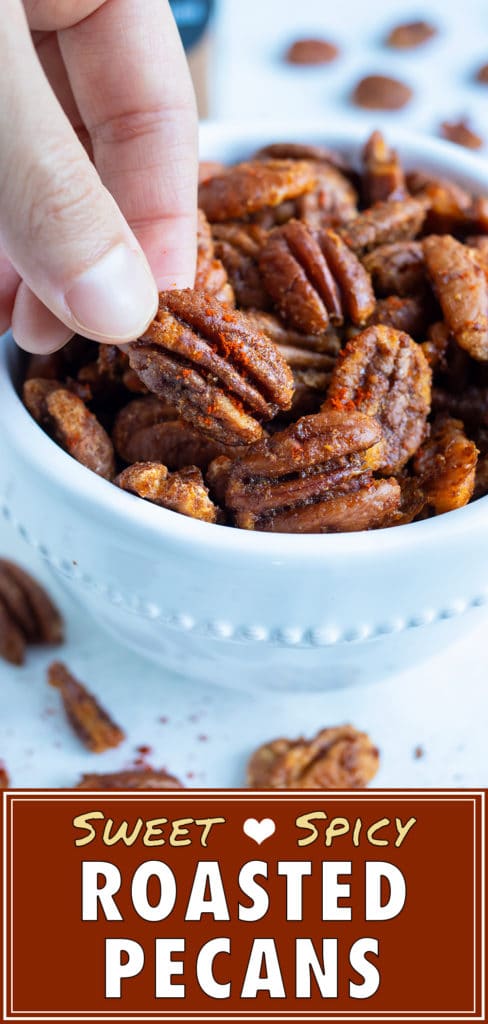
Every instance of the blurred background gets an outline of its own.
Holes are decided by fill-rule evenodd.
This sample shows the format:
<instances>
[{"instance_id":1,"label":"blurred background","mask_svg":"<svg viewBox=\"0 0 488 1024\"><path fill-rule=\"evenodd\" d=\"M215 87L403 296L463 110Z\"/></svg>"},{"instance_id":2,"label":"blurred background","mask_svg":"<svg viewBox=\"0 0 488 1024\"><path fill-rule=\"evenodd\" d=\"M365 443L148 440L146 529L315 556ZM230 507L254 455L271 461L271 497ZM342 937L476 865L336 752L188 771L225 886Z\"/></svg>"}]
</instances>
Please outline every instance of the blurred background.
<instances>
[{"instance_id":1,"label":"blurred background","mask_svg":"<svg viewBox=\"0 0 488 1024\"><path fill-rule=\"evenodd\" d=\"M466 120L486 151L485 136L488 140L488 83L477 81L478 70L488 63L488 0L426 0L419 4L405 0L298 0L216 0L213 5L206 0L174 0L172 5L189 51L202 116L228 120L261 119L319 120L334 116L384 128L396 122L439 135L442 122L455 123ZM413 92L405 106L393 110L363 109L352 99L355 87L363 76L380 74L400 82ZM338 49L336 55L323 64L295 64L286 59L290 45L301 39L325 41ZM391 30L410 23L424 22L432 32L420 43L421 31L398 34L388 43Z\"/></svg>"}]
</instances>

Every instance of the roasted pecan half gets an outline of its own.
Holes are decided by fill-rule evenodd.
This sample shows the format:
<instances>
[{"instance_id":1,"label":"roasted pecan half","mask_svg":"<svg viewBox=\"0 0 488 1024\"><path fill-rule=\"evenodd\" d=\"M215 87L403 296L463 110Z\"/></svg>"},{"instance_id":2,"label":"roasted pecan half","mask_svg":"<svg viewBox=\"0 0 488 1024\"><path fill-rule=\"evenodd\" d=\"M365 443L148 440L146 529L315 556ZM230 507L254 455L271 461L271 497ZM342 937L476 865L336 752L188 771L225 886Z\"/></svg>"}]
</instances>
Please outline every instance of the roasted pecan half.
<instances>
[{"instance_id":1,"label":"roasted pecan half","mask_svg":"<svg viewBox=\"0 0 488 1024\"><path fill-rule=\"evenodd\" d=\"M425 219L428 200L409 197L403 200L380 202L359 214L355 219L340 229L340 233L347 245L357 253L364 253L380 245L415 238L421 229Z\"/></svg>"},{"instance_id":2,"label":"roasted pecan half","mask_svg":"<svg viewBox=\"0 0 488 1024\"><path fill-rule=\"evenodd\" d=\"M367 142L362 155L363 163L363 189L365 205L371 206L377 202L388 200L403 200L407 194L404 173L397 152L386 144L383 134L379 131L374 131Z\"/></svg>"},{"instance_id":3,"label":"roasted pecan half","mask_svg":"<svg viewBox=\"0 0 488 1024\"><path fill-rule=\"evenodd\" d=\"M61 697L66 715L74 731L83 744L92 751L98 753L117 746L125 739L125 734L100 704L92 693L80 682L76 679L62 662L53 662L48 669L48 680L49 684L60 691Z\"/></svg>"},{"instance_id":4,"label":"roasted pecan half","mask_svg":"<svg viewBox=\"0 0 488 1024\"><path fill-rule=\"evenodd\" d=\"M357 410L377 419L382 429L386 443L381 468L386 472L398 472L418 449L426 434L426 422L431 403L431 370L420 347L407 335L388 327L379 325L368 328L348 343L339 357L333 373L325 408Z\"/></svg>"},{"instance_id":5,"label":"roasted pecan half","mask_svg":"<svg viewBox=\"0 0 488 1024\"><path fill-rule=\"evenodd\" d=\"M197 225L197 261L195 283L195 290L205 292L214 296L219 301L234 305L235 299L232 286L229 282L226 270L223 264L216 254L211 228L203 210L199 209Z\"/></svg>"},{"instance_id":6,"label":"roasted pecan half","mask_svg":"<svg viewBox=\"0 0 488 1024\"><path fill-rule=\"evenodd\" d=\"M31 379L24 383L24 402L31 414L48 433L77 461L107 479L112 479L115 471L113 445L105 430L80 398L57 382L40 379Z\"/></svg>"},{"instance_id":7,"label":"roasted pecan half","mask_svg":"<svg viewBox=\"0 0 488 1024\"><path fill-rule=\"evenodd\" d=\"M293 160L274 160L256 160L229 167L221 173L201 183L199 190L199 204L211 223L216 222L241 219L266 207L274 207L289 199L292 199L314 188L316 184L316 171L312 162Z\"/></svg>"},{"instance_id":8,"label":"roasted pecan half","mask_svg":"<svg viewBox=\"0 0 488 1024\"><path fill-rule=\"evenodd\" d=\"M372 74L361 79L357 84L351 96L352 102L361 107L372 110L395 110L403 108L411 99L413 94L412 89L405 83L395 78L379 74Z\"/></svg>"},{"instance_id":9,"label":"roasted pecan half","mask_svg":"<svg viewBox=\"0 0 488 1024\"><path fill-rule=\"evenodd\" d=\"M320 334L326 330L330 320L334 323L341 323L343 318L340 293L319 245L314 236L303 223L294 220L271 232L260 254L259 265L266 288L273 298L280 315L296 329L305 333Z\"/></svg>"},{"instance_id":10,"label":"roasted pecan half","mask_svg":"<svg viewBox=\"0 0 488 1024\"><path fill-rule=\"evenodd\" d=\"M252 789L347 789L364 788L375 776L379 767L379 752L366 733L360 732L350 725L322 729L312 740L301 738L296 740L278 739L264 744L255 751L249 762L247 772L247 786Z\"/></svg>"},{"instance_id":11,"label":"roasted pecan half","mask_svg":"<svg viewBox=\"0 0 488 1024\"><path fill-rule=\"evenodd\" d=\"M400 490L395 480L373 480L372 472L384 463L384 445L381 428L374 418L357 413L328 409L322 413L305 417L278 433L256 444L232 464L226 495L226 506L235 513L236 524L242 528L281 532L324 532L347 531L377 527L394 511L400 500Z\"/></svg>"},{"instance_id":12,"label":"roasted pecan half","mask_svg":"<svg viewBox=\"0 0 488 1024\"><path fill-rule=\"evenodd\" d=\"M365 325L375 308L375 297L369 273L359 260L356 255L345 243L339 234L331 229L327 229L320 234L319 243L329 268L339 288L343 308L352 323L358 326Z\"/></svg>"},{"instance_id":13,"label":"roasted pecan half","mask_svg":"<svg viewBox=\"0 0 488 1024\"><path fill-rule=\"evenodd\" d=\"M1 558L0 563L0 656L11 663L19 665L24 662L26 644L36 644L57 645L63 641L64 627L61 615L46 591L22 568L9 560Z\"/></svg>"},{"instance_id":14,"label":"roasted pecan half","mask_svg":"<svg viewBox=\"0 0 488 1024\"><path fill-rule=\"evenodd\" d=\"M350 167L342 154L323 145L317 145L284 141L269 144L259 149L255 154L254 159L276 159L314 161L331 165L342 171L350 172Z\"/></svg>"},{"instance_id":15,"label":"roasted pecan half","mask_svg":"<svg viewBox=\"0 0 488 1024\"><path fill-rule=\"evenodd\" d=\"M292 328L285 324L276 316L259 310L246 310L246 316L255 327L264 333L280 348L284 347L300 348L322 352L336 356L342 347L342 341L341 336L335 328L331 327L321 334L305 334Z\"/></svg>"},{"instance_id":16,"label":"roasted pecan half","mask_svg":"<svg viewBox=\"0 0 488 1024\"><path fill-rule=\"evenodd\" d=\"M437 34L437 30L435 26L423 20L413 21L415 22L404 23L399 25L390 30L385 43L393 48L404 49L414 48L427 42Z\"/></svg>"},{"instance_id":17,"label":"roasted pecan half","mask_svg":"<svg viewBox=\"0 0 488 1024\"><path fill-rule=\"evenodd\" d=\"M462 507L470 501L474 491L478 452L475 443L468 439L465 433L463 423L459 420L442 416L435 419L430 436L416 455L414 462L414 468L421 481L427 503L432 506L437 514L443 513Z\"/></svg>"},{"instance_id":18,"label":"roasted pecan half","mask_svg":"<svg viewBox=\"0 0 488 1024\"><path fill-rule=\"evenodd\" d=\"M314 189L298 197L295 201L294 217L304 221L312 230L318 230L327 226L336 227L349 223L357 214L357 194L353 186L346 176L328 162L317 161L314 166L317 177L317 184Z\"/></svg>"},{"instance_id":19,"label":"roasted pecan half","mask_svg":"<svg viewBox=\"0 0 488 1024\"><path fill-rule=\"evenodd\" d=\"M253 307L261 309L268 309L272 302L264 287L258 264L259 253L267 237L267 232L257 224L247 224L239 221L213 225L213 233L216 254L222 262L230 279L238 305L243 308Z\"/></svg>"},{"instance_id":20,"label":"roasted pecan half","mask_svg":"<svg viewBox=\"0 0 488 1024\"><path fill-rule=\"evenodd\" d=\"M476 250L464 245L449 235L431 236L424 239L423 244L427 271L442 308L446 324L460 346L474 358L481 361L488 360L488 282L483 263Z\"/></svg>"},{"instance_id":21,"label":"roasted pecan half","mask_svg":"<svg viewBox=\"0 0 488 1024\"><path fill-rule=\"evenodd\" d=\"M393 295L378 300L372 315L369 319L368 325L384 325L405 333L416 339L424 339L430 319L436 314L432 296L422 292L416 294L402 297Z\"/></svg>"},{"instance_id":22,"label":"roasted pecan half","mask_svg":"<svg viewBox=\"0 0 488 1024\"><path fill-rule=\"evenodd\" d=\"M200 519L206 522L215 523L217 516L217 509L208 497L208 491L204 484L201 472L196 466L189 466L170 474L166 466L153 462L141 462L130 466L116 477L115 484L121 488L157 505L190 517Z\"/></svg>"},{"instance_id":23,"label":"roasted pecan half","mask_svg":"<svg viewBox=\"0 0 488 1024\"><path fill-rule=\"evenodd\" d=\"M176 417L174 410L171 412L166 404L153 396L130 401L118 414L115 421L112 435L114 446L118 454L129 464L140 462L155 462L162 463L172 471L191 465L204 469L209 462L223 452L223 446L205 438L188 424Z\"/></svg>"},{"instance_id":24,"label":"roasted pecan half","mask_svg":"<svg viewBox=\"0 0 488 1024\"><path fill-rule=\"evenodd\" d=\"M149 388L159 397L174 403L181 417L193 425L203 434L226 444L239 445L253 442L263 435L259 420L270 420L279 409L289 408L292 399L293 383L291 372L276 347L266 335L254 329L245 316L201 293L185 290L162 293L157 317L142 339L130 345L130 360L133 367Z\"/></svg>"},{"instance_id":25,"label":"roasted pecan half","mask_svg":"<svg viewBox=\"0 0 488 1024\"><path fill-rule=\"evenodd\" d=\"M180 789L184 788L183 784L175 777L171 775L164 769L155 769L148 767L134 768L112 773L91 773L82 775L81 779L75 788L81 790L91 790L95 791L114 790L151 790Z\"/></svg>"},{"instance_id":26,"label":"roasted pecan half","mask_svg":"<svg viewBox=\"0 0 488 1024\"><path fill-rule=\"evenodd\" d=\"M363 257L363 264L371 275L376 294L383 297L393 295L402 297L418 293L423 288L425 279L425 265L422 245L420 241L405 241L401 242L389 243L377 247Z\"/></svg>"}]
</instances>

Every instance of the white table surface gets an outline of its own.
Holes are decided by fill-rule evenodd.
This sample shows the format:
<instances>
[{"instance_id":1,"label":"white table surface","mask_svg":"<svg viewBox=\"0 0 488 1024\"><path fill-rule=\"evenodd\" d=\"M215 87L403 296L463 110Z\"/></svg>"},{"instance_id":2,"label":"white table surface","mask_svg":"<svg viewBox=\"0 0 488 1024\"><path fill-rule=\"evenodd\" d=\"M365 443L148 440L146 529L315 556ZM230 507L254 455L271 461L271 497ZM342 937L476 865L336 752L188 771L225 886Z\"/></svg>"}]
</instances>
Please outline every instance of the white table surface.
<instances>
[{"instance_id":1,"label":"white table surface","mask_svg":"<svg viewBox=\"0 0 488 1024\"><path fill-rule=\"evenodd\" d=\"M165 766L190 786L242 786L246 759L257 744L275 735L313 734L319 727L348 721L369 732L382 751L381 768L375 784L382 786L488 786L488 675L486 653L487 620L457 646L419 668L376 685L309 696L272 695L257 697L181 681L127 651L99 630L54 584L47 570L6 523L0 522L0 552L18 559L48 584L66 612L68 641L59 654L78 675L89 684L127 731L126 744L101 756L87 753L72 734L59 707L59 695L46 685L45 670L54 652L30 651L25 668L13 669L0 662L0 754L16 786L70 786L82 772L112 770L131 765L140 745L152 747L151 763ZM362 120L364 126L400 122L432 132L442 118L470 114L474 127L488 132L488 89L471 84L472 70L488 60L488 6L484 0L464 0L459 6L440 0L425 0L418 9L406 2L381 3L343 0L337 5L320 0L300 0L299 4L277 0L220 0L219 33L221 59L217 69L214 114L221 118L283 117L316 119L329 113ZM368 72L388 72L414 84L417 97L408 111L380 116L357 112L347 104L347 94L360 76ZM296 37L320 34L337 41L344 58L324 69L290 69L280 62L281 51ZM387 26L415 16L430 17L443 29L441 37L419 51L397 55L379 45ZM420 759L413 754L419 744L425 752Z\"/></svg>"}]
</instances>

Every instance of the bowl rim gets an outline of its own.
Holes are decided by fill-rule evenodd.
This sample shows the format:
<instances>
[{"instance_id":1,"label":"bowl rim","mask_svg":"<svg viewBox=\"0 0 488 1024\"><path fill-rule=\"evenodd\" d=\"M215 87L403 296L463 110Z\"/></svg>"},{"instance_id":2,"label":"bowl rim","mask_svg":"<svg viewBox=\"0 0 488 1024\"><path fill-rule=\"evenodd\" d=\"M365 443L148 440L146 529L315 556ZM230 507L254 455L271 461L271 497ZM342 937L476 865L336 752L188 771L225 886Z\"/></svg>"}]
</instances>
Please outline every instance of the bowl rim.
<instances>
[{"instance_id":1,"label":"bowl rim","mask_svg":"<svg viewBox=\"0 0 488 1024\"><path fill-rule=\"evenodd\" d=\"M35 461L51 484L66 491L95 519L105 514L112 527L135 529L145 539L157 543L170 542L179 547L215 549L222 554L255 557L279 564L300 561L314 563L319 559L341 559L347 554L363 559L398 551L409 545L415 547L446 546L456 536L488 524L488 495L462 508L424 521L383 529L330 534L291 534L241 530L216 524L209 524L151 504L123 491L80 464L49 438L28 413L17 393L13 379L16 364L22 355L8 331L0 342L0 425L27 462ZM273 138L300 141L319 142L357 155L371 131L371 126L332 123L326 126L312 122L294 125L262 121L230 125L220 122L203 122L200 127L203 159L211 159L214 149L226 150L231 145L247 147L250 151ZM396 129L387 131L388 140L399 148L405 160L421 161L423 166L465 181L474 189L488 187L488 161L446 141Z\"/></svg>"}]
</instances>

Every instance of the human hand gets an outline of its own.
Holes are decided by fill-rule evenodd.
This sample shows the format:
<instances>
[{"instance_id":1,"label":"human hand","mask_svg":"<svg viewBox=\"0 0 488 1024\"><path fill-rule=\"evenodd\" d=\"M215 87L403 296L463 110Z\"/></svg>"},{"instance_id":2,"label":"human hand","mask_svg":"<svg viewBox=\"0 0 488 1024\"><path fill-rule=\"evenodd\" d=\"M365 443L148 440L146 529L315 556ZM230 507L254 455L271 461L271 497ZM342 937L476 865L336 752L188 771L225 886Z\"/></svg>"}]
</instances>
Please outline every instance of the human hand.
<instances>
[{"instance_id":1,"label":"human hand","mask_svg":"<svg viewBox=\"0 0 488 1024\"><path fill-rule=\"evenodd\" d=\"M192 286L195 262L197 156L197 119L193 90L182 46L167 0L2 0L2 23L0 29L0 331L11 325L18 344L32 353L58 350L76 331L97 341L123 343L140 335L156 313L158 289Z\"/></svg>"}]
</instances>

